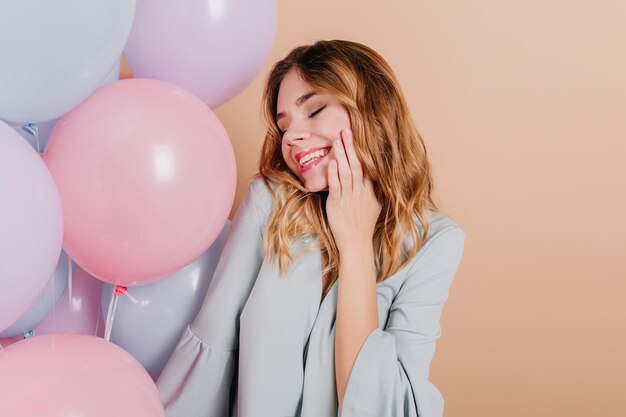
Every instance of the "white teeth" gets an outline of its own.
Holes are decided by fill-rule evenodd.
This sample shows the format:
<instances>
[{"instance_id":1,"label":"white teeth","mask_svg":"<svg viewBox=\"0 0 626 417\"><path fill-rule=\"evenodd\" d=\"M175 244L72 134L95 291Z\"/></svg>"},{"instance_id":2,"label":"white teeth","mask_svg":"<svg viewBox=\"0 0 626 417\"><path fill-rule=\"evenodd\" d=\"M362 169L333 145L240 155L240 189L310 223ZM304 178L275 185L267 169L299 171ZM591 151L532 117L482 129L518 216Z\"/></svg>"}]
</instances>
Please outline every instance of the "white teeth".
<instances>
[{"instance_id":1,"label":"white teeth","mask_svg":"<svg viewBox=\"0 0 626 417\"><path fill-rule=\"evenodd\" d=\"M317 159L324 156L328 153L328 149L322 149L324 150L319 150L308 154L302 157L299 162L301 166L305 166Z\"/></svg>"}]
</instances>

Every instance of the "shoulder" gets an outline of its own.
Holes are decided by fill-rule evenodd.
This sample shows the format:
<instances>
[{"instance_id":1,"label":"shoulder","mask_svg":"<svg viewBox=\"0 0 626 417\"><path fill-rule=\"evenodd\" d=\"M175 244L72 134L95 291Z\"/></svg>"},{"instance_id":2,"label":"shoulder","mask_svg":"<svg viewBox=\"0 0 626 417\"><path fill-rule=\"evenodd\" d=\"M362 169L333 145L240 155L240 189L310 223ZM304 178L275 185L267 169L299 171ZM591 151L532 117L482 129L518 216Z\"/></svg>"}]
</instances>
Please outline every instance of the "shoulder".
<instances>
[{"instance_id":1,"label":"shoulder","mask_svg":"<svg viewBox=\"0 0 626 417\"><path fill-rule=\"evenodd\" d=\"M427 210L427 215L429 223L429 235L441 234L442 233L453 231L458 234L466 235L465 230L453 219L447 215L443 213L429 210ZM418 222L419 226L423 229L423 225Z\"/></svg>"},{"instance_id":2,"label":"shoulder","mask_svg":"<svg viewBox=\"0 0 626 417\"><path fill-rule=\"evenodd\" d=\"M426 210L428 222L428 231L425 242L412 260L410 269L414 269L416 265L426 261L438 263L443 263L453 266L459 262L464 248L465 240L467 235L464 229L457 222L447 215L441 212ZM421 235L424 233L424 226L415 215L415 221ZM412 244L412 239L407 235L408 244Z\"/></svg>"},{"instance_id":3,"label":"shoulder","mask_svg":"<svg viewBox=\"0 0 626 417\"><path fill-rule=\"evenodd\" d=\"M444 234L449 234L460 235L464 237L466 236L465 230L453 219L444 213L427 209L425 209L428 228L426 239L424 246L437 239ZM415 214L414 217L414 222L419 231L420 235L424 235L425 229L424 225ZM406 237L408 241L407 244L413 244L409 233Z\"/></svg>"},{"instance_id":4,"label":"shoulder","mask_svg":"<svg viewBox=\"0 0 626 417\"><path fill-rule=\"evenodd\" d=\"M273 196L272 192L276 185L276 184L268 180L269 187L261 176L257 174L249 182L247 193L245 200L251 204L253 204L258 214L260 224L263 225L267 222L273 206Z\"/></svg>"}]
</instances>

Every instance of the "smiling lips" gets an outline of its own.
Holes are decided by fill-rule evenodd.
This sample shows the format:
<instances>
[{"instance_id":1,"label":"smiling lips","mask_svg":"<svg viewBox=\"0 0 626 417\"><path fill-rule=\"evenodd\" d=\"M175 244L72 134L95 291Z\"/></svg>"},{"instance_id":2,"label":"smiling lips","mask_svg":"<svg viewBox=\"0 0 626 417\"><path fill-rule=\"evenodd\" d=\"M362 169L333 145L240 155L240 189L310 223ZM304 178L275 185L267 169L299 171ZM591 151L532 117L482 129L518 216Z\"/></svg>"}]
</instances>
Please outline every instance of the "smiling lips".
<instances>
[{"instance_id":1,"label":"smiling lips","mask_svg":"<svg viewBox=\"0 0 626 417\"><path fill-rule=\"evenodd\" d=\"M315 147L295 154L294 158L299 164L301 168L301 173L305 172L317 165L329 152L332 147Z\"/></svg>"}]
</instances>

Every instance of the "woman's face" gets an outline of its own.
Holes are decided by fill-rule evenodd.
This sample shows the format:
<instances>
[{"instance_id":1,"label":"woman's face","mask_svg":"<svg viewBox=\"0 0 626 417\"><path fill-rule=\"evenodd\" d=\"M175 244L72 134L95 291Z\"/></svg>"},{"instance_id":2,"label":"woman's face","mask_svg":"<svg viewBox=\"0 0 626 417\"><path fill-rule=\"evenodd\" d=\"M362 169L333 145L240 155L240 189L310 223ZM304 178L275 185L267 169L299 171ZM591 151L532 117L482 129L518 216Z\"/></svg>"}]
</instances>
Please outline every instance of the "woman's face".
<instances>
[{"instance_id":1,"label":"woman's face","mask_svg":"<svg viewBox=\"0 0 626 417\"><path fill-rule=\"evenodd\" d=\"M307 190L312 192L328 190L327 170L329 161L335 158L331 150L333 141L341 138L341 130L350 127L349 114L343 105L331 95L315 91L309 84L302 80L295 69L291 69L285 76L280 85L277 101L276 118L278 127L282 135L282 142L281 149L283 157L289 167L300 179Z\"/></svg>"}]
</instances>

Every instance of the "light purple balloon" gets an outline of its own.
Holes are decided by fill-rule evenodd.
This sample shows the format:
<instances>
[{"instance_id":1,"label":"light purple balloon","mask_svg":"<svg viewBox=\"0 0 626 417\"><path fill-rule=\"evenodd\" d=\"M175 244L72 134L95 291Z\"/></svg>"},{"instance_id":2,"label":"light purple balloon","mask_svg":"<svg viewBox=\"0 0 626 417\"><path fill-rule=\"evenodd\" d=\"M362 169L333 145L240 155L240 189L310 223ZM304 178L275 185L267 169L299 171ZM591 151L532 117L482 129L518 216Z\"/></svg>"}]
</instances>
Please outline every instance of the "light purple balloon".
<instances>
[{"instance_id":1,"label":"light purple balloon","mask_svg":"<svg viewBox=\"0 0 626 417\"><path fill-rule=\"evenodd\" d=\"M35 150L13 129L0 120L0 331L4 330L24 314L35 301L49 281L57 264L61 251L63 228L62 209L59 195L51 175L44 163Z\"/></svg>"},{"instance_id":2,"label":"light purple balloon","mask_svg":"<svg viewBox=\"0 0 626 417\"><path fill-rule=\"evenodd\" d=\"M275 38L277 17L275 0L184 0L180 1L162 0L138 0L134 22L124 53L130 68L135 76L162 80L181 86L200 98L213 108L225 103L239 93L253 80L267 60Z\"/></svg>"},{"instance_id":3,"label":"light purple balloon","mask_svg":"<svg viewBox=\"0 0 626 417\"><path fill-rule=\"evenodd\" d=\"M100 313L102 282L89 274L77 265L75 263L72 278L72 297L69 301L69 292L66 292L56 305L54 311L34 329L36 335L56 333L77 333L93 335L102 337L104 333L104 321Z\"/></svg>"},{"instance_id":4,"label":"light purple balloon","mask_svg":"<svg viewBox=\"0 0 626 417\"><path fill-rule=\"evenodd\" d=\"M68 258L66 253L62 251L53 275L54 279L51 279L35 302L26 313L22 315L19 319L8 328L0 333L0 337L26 336L54 310L56 304L66 291L68 280Z\"/></svg>"},{"instance_id":5,"label":"light purple balloon","mask_svg":"<svg viewBox=\"0 0 626 417\"><path fill-rule=\"evenodd\" d=\"M111 341L123 348L142 364L146 370L154 376L160 373L179 340L184 329L193 320L200 308L217 265L231 223L227 220L220 234L209 248L202 255L189 265L166 278L151 284L141 286L129 287L128 292L138 301L135 305L127 296L120 296L112 326ZM102 313L105 318L114 286L105 283L102 292Z\"/></svg>"}]
</instances>

